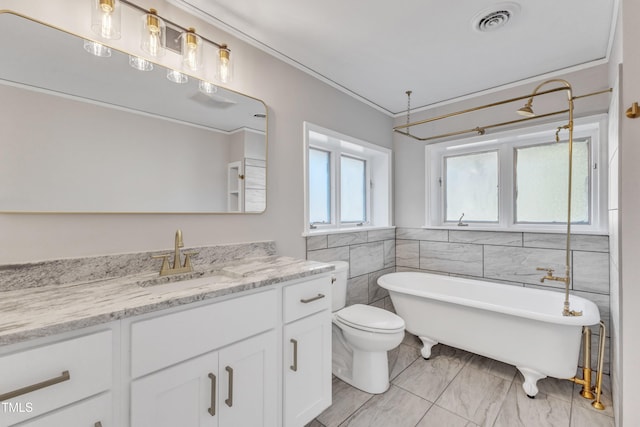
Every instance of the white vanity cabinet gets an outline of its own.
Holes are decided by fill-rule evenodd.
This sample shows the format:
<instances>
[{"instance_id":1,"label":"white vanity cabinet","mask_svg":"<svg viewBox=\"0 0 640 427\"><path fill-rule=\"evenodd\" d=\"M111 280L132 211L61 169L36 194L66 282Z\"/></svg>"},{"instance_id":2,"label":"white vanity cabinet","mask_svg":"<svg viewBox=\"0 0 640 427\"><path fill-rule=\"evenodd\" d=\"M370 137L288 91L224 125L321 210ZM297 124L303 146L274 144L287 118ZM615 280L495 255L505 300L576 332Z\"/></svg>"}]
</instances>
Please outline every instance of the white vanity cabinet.
<instances>
[{"instance_id":1,"label":"white vanity cabinet","mask_svg":"<svg viewBox=\"0 0 640 427\"><path fill-rule=\"evenodd\" d=\"M24 425L31 426L63 426L68 427L93 426L100 422L103 427L112 426L113 399L110 391L113 387L114 341L112 330L103 330L98 332L80 334L70 338L67 334L57 342L50 339L40 339L31 346L12 351L12 347L0 348L0 427L12 426L28 420Z\"/></svg>"},{"instance_id":2,"label":"white vanity cabinet","mask_svg":"<svg viewBox=\"0 0 640 427\"><path fill-rule=\"evenodd\" d=\"M131 427L171 427L228 426L277 427L278 382L277 343L277 289L260 292L136 322L131 325L132 364L131 405Z\"/></svg>"},{"instance_id":3,"label":"white vanity cabinet","mask_svg":"<svg viewBox=\"0 0 640 427\"><path fill-rule=\"evenodd\" d=\"M331 404L332 395L331 390L331 282L329 277L321 277L299 284L283 287L284 310L283 357L284 387L283 418L285 427L302 427L312 420Z\"/></svg>"},{"instance_id":4,"label":"white vanity cabinet","mask_svg":"<svg viewBox=\"0 0 640 427\"><path fill-rule=\"evenodd\" d=\"M302 427L331 404L331 279L328 273L244 290L210 299L180 304L168 309L153 311L111 322L0 347L0 427L203 427Z\"/></svg>"}]
</instances>

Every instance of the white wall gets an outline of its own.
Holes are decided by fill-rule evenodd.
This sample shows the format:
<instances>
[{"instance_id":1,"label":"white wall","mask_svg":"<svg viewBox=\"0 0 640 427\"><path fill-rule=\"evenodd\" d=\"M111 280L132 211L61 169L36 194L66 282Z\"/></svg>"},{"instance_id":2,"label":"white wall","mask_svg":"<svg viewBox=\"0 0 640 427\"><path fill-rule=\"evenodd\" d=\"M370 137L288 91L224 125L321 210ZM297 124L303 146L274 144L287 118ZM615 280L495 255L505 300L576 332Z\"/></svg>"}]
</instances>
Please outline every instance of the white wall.
<instances>
[{"instance_id":1,"label":"white wall","mask_svg":"<svg viewBox=\"0 0 640 427\"><path fill-rule=\"evenodd\" d=\"M351 136L387 147L391 146L391 119L378 111L251 46L159 0L141 1L139 6L156 8L161 15L186 27L193 26L205 37L229 44L235 64L235 76L230 88L263 100L268 108L268 177L267 209L264 214L240 215L154 215L66 214L50 215L0 214L0 264L115 253L121 253L170 248L176 228L182 228L186 246L265 240L275 240L280 254L304 258L305 242L301 235L303 226L302 149L303 134L302 123L306 120ZM3 0L3 8L16 11L87 37L92 37L89 29L90 5L87 0L35 0L27 2L19 0ZM139 13L123 17L123 37L112 45L132 53L139 53ZM162 61L163 65L178 67L171 55L167 54ZM197 77L212 80L212 71L207 70Z\"/></svg>"}]
</instances>

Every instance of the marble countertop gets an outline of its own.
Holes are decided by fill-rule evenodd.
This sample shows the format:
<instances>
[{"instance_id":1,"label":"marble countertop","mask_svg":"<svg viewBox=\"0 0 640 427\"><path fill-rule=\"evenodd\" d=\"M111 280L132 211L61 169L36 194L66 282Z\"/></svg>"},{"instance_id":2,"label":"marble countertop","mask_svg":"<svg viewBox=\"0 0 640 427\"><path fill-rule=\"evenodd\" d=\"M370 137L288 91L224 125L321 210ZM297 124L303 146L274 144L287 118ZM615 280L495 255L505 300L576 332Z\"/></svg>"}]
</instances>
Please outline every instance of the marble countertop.
<instances>
[{"instance_id":1,"label":"marble countertop","mask_svg":"<svg viewBox=\"0 0 640 427\"><path fill-rule=\"evenodd\" d=\"M120 277L0 291L0 345L6 345L95 325L176 306L218 297L323 273L333 270L333 265L318 262L278 256L267 256L241 260L206 272L206 276L167 283L156 283L160 281L172 280L171 276L158 279L158 272L148 272Z\"/></svg>"}]
</instances>

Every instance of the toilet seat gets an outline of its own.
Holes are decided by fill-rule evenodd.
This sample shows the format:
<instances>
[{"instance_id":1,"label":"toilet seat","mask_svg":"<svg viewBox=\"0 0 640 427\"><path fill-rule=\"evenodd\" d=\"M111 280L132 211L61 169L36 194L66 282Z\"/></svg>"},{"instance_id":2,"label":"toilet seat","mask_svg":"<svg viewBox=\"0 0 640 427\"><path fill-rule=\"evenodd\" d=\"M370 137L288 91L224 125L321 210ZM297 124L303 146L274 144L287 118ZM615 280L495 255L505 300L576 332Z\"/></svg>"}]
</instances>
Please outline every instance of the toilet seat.
<instances>
[{"instance_id":1,"label":"toilet seat","mask_svg":"<svg viewBox=\"0 0 640 427\"><path fill-rule=\"evenodd\" d=\"M356 304L344 308L335 313L335 319L337 322L356 329L369 332L391 334L403 331L405 326L404 320L395 314L386 310L379 308L361 304Z\"/></svg>"}]
</instances>

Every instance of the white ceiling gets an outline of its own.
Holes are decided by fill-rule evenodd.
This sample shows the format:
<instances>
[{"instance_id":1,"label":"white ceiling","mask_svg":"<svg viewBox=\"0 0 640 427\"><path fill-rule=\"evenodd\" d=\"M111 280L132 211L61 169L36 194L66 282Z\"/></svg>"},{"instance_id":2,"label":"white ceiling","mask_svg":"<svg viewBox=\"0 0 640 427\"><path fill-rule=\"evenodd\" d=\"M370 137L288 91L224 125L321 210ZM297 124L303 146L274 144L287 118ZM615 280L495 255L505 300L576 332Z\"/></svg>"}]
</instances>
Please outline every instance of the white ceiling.
<instances>
[{"instance_id":1,"label":"white ceiling","mask_svg":"<svg viewBox=\"0 0 640 427\"><path fill-rule=\"evenodd\" d=\"M433 104L561 71L571 71L606 61L612 40L614 16L618 0L519 0L515 3L489 0L327 0L315 2L300 0L169 0L170 2L207 15L211 21L260 47L388 113L395 114L405 111L407 106L406 91L412 90L412 109ZM473 26L478 18L496 10L509 10L512 17L503 27L486 32L480 32Z\"/></svg>"}]
</instances>

